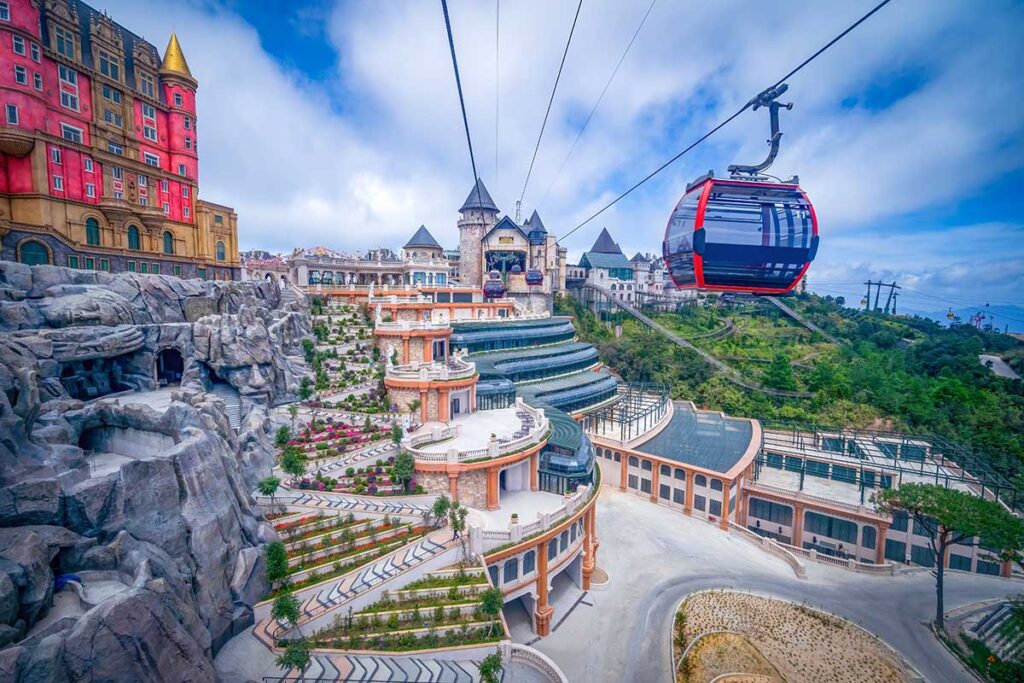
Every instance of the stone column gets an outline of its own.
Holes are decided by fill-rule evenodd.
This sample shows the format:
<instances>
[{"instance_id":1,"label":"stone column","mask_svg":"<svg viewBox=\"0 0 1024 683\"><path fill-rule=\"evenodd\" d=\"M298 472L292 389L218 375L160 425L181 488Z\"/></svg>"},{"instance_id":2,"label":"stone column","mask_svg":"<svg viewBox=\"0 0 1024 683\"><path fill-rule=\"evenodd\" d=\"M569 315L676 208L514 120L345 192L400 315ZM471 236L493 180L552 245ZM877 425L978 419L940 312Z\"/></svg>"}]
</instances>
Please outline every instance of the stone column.
<instances>
[{"instance_id":1,"label":"stone column","mask_svg":"<svg viewBox=\"0 0 1024 683\"><path fill-rule=\"evenodd\" d=\"M467 412L472 413L476 412L477 408L476 395L476 384L475 382L470 386L469 399L469 404L467 407Z\"/></svg>"},{"instance_id":2,"label":"stone column","mask_svg":"<svg viewBox=\"0 0 1024 683\"><path fill-rule=\"evenodd\" d=\"M876 564L881 564L886 560L884 555L888 529L888 525L884 524L878 524L878 533L876 539L876 555L875 560Z\"/></svg>"},{"instance_id":3,"label":"stone column","mask_svg":"<svg viewBox=\"0 0 1024 683\"><path fill-rule=\"evenodd\" d=\"M684 468L686 478L685 481L686 486L685 490L684 507L684 513L687 515L692 515L694 496L694 481L695 473L691 470Z\"/></svg>"},{"instance_id":4,"label":"stone column","mask_svg":"<svg viewBox=\"0 0 1024 683\"><path fill-rule=\"evenodd\" d=\"M660 479L660 465L657 461L652 461L652 487L650 497L651 502L657 503L659 499L658 495Z\"/></svg>"},{"instance_id":5,"label":"stone column","mask_svg":"<svg viewBox=\"0 0 1024 683\"><path fill-rule=\"evenodd\" d=\"M802 549L803 517L803 505L800 503L794 503L794 515L793 534L792 545Z\"/></svg>"},{"instance_id":6,"label":"stone column","mask_svg":"<svg viewBox=\"0 0 1024 683\"><path fill-rule=\"evenodd\" d=\"M406 365L410 363L410 341L409 336L404 335L402 338L402 364Z\"/></svg>"},{"instance_id":7,"label":"stone column","mask_svg":"<svg viewBox=\"0 0 1024 683\"><path fill-rule=\"evenodd\" d=\"M432 362L433 358L433 348L432 344L433 340L431 337L423 337L422 340L423 345L422 354L423 360L426 364Z\"/></svg>"},{"instance_id":8,"label":"stone column","mask_svg":"<svg viewBox=\"0 0 1024 683\"><path fill-rule=\"evenodd\" d=\"M495 510L499 509L499 478L500 468L495 466L487 469L486 494L487 510Z\"/></svg>"},{"instance_id":9,"label":"stone column","mask_svg":"<svg viewBox=\"0 0 1024 683\"><path fill-rule=\"evenodd\" d=\"M550 634L550 621L554 609L548 603L548 569L547 542L542 542L537 545L537 598L535 610L536 635L543 637Z\"/></svg>"},{"instance_id":10,"label":"stone column","mask_svg":"<svg viewBox=\"0 0 1024 683\"><path fill-rule=\"evenodd\" d=\"M449 495L452 501L458 501L458 473L454 472L448 472L449 482Z\"/></svg>"},{"instance_id":11,"label":"stone column","mask_svg":"<svg viewBox=\"0 0 1024 683\"><path fill-rule=\"evenodd\" d=\"M593 539L593 533L594 519L592 514L593 507L584 514L584 547L583 570L583 591L590 590L591 579L596 564L594 556Z\"/></svg>"},{"instance_id":12,"label":"stone column","mask_svg":"<svg viewBox=\"0 0 1024 683\"><path fill-rule=\"evenodd\" d=\"M450 418L449 389L438 389L438 419L442 422L447 422Z\"/></svg>"},{"instance_id":13,"label":"stone column","mask_svg":"<svg viewBox=\"0 0 1024 683\"><path fill-rule=\"evenodd\" d=\"M728 530L729 526L729 501L731 493L731 483L727 483L723 486L722 507L722 515L719 523L722 530Z\"/></svg>"},{"instance_id":14,"label":"stone column","mask_svg":"<svg viewBox=\"0 0 1024 683\"><path fill-rule=\"evenodd\" d=\"M427 420L428 399L427 393L427 389L419 389L420 399L420 406L421 422L426 424Z\"/></svg>"},{"instance_id":15,"label":"stone column","mask_svg":"<svg viewBox=\"0 0 1024 683\"><path fill-rule=\"evenodd\" d=\"M539 457L538 453L535 453L530 456L529 464L530 476L530 491L538 491L538 479Z\"/></svg>"},{"instance_id":16,"label":"stone column","mask_svg":"<svg viewBox=\"0 0 1024 683\"><path fill-rule=\"evenodd\" d=\"M620 491L627 491L628 465L628 457L626 453L622 453L620 456Z\"/></svg>"}]
</instances>

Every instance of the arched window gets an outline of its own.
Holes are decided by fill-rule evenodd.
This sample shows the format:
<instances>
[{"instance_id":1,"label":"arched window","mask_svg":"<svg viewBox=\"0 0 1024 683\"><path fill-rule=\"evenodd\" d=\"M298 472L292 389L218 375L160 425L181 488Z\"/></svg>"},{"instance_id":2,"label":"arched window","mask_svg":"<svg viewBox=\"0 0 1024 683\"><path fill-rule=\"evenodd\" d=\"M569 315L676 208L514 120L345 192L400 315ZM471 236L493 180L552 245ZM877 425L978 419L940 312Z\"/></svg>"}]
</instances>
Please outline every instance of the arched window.
<instances>
[{"instance_id":1,"label":"arched window","mask_svg":"<svg viewBox=\"0 0 1024 683\"><path fill-rule=\"evenodd\" d=\"M671 476L671 468L667 465L661 464L659 470L660 477L661 476L667 477Z\"/></svg>"},{"instance_id":2,"label":"arched window","mask_svg":"<svg viewBox=\"0 0 1024 683\"><path fill-rule=\"evenodd\" d=\"M516 580L518 577L518 558L511 558L504 563L503 570L503 583L507 583Z\"/></svg>"},{"instance_id":3,"label":"arched window","mask_svg":"<svg viewBox=\"0 0 1024 683\"><path fill-rule=\"evenodd\" d=\"M536 556L536 552L532 550L525 554L523 561L523 566L522 571L524 576L534 571L535 570Z\"/></svg>"},{"instance_id":4,"label":"arched window","mask_svg":"<svg viewBox=\"0 0 1024 683\"><path fill-rule=\"evenodd\" d=\"M130 224L127 231L128 243L128 248L136 251L140 249L140 233L138 227Z\"/></svg>"},{"instance_id":5,"label":"arched window","mask_svg":"<svg viewBox=\"0 0 1024 683\"><path fill-rule=\"evenodd\" d=\"M95 218L90 217L86 221L86 241L88 245L97 246L101 244L101 239L99 223Z\"/></svg>"},{"instance_id":6,"label":"arched window","mask_svg":"<svg viewBox=\"0 0 1024 683\"><path fill-rule=\"evenodd\" d=\"M711 481L711 489L717 491L723 491L723 484L721 480L715 479L713 478Z\"/></svg>"},{"instance_id":7,"label":"arched window","mask_svg":"<svg viewBox=\"0 0 1024 683\"><path fill-rule=\"evenodd\" d=\"M639 466L639 462L637 457L633 456L629 456L628 461L628 465L631 467L637 467Z\"/></svg>"},{"instance_id":8,"label":"arched window","mask_svg":"<svg viewBox=\"0 0 1024 683\"><path fill-rule=\"evenodd\" d=\"M44 265L50 263L50 258L49 251L42 242L35 240L29 240L20 244L19 251L19 261L24 264L29 265Z\"/></svg>"},{"instance_id":9,"label":"arched window","mask_svg":"<svg viewBox=\"0 0 1024 683\"><path fill-rule=\"evenodd\" d=\"M165 231L163 234L163 253L168 254L174 254L174 238L173 234L169 231Z\"/></svg>"},{"instance_id":10,"label":"arched window","mask_svg":"<svg viewBox=\"0 0 1024 683\"><path fill-rule=\"evenodd\" d=\"M707 480L704 475L698 474L695 478L694 482L696 486L707 486Z\"/></svg>"},{"instance_id":11,"label":"arched window","mask_svg":"<svg viewBox=\"0 0 1024 683\"><path fill-rule=\"evenodd\" d=\"M651 461L645 459L641 461L641 469L645 471L651 471L652 469L652 465Z\"/></svg>"},{"instance_id":12,"label":"arched window","mask_svg":"<svg viewBox=\"0 0 1024 683\"><path fill-rule=\"evenodd\" d=\"M218 241L216 244L216 259L219 261L225 261L225 247L223 241Z\"/></svg>"}]
</instances>

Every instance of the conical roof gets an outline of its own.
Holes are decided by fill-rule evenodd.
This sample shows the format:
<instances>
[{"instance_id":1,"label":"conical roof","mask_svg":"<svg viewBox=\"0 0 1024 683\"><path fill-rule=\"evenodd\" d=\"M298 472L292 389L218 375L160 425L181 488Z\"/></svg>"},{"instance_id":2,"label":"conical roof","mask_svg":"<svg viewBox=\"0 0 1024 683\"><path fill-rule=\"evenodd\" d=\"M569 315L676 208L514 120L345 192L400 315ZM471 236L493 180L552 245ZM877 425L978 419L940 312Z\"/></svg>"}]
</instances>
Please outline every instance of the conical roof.
<instances>
[{"instance_id":1,"label":"conical roof","mask_svg":"<svg viewBox=\"0 0 1024 683\"><path fill-rule=\"evenodd\" d=\"M530 228L530 232L541 232L546 233L547 231L537 211L535 209L526 223Z\"/></svg>"},{"instance_id":2,"label":"conical roof","mask_svg":"<svg viewBox=\"0 0 1024 683\"><path fill-rule=\"evenodd\" d=\"M602 230L590 251L596 253L622 254L621 249L612 238L606 228L602 228Z\"/></svg>"},{"instance_id":3,"label":"conical roof","mask_svg":"<svg viewBox=\"0 0 1024 683\"><path fill-rule=\"evenodd\" d=\"M471 190L461 208L459 209L460 213L464 213L469 210L473 209L497 212L499 211L482 181L478 178L475 185Z\"/></svg>"},{"instance_id":4,"label":"conical roof","mask_svg":"<svg viewBox=\"0 0 1024 683\"><path fill-rule=\"evenodd\" d=\"M183 76L191 80L195 80L191 73L184 55L176 35L173 31L172 33L159 70L161 75L176 75Z\"/></svg>"},{"instance_id":5,"label":"conical roof","mask_svg":"<svg viewBox=\"0 0 1024 683\"><path fill-rule=\"evenodd\" d=\"M407 249L411 247L424 247L442 249L441 245L436 240L424 225L421 225L414 234L404 246L403 248Z\"/></svg>"}]
</instances>

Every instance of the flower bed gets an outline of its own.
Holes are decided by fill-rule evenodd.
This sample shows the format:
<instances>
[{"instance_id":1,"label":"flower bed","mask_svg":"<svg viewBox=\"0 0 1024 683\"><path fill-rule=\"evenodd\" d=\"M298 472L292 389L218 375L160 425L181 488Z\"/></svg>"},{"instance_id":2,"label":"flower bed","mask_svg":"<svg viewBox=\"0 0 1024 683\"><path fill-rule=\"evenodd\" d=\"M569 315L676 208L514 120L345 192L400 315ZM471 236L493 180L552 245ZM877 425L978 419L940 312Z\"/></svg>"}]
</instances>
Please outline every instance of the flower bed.
<instances>
[{"instance_id":1,"label":"flower bed","mask_svg":"<svg viewBox=\"0 0 1024 683\"><path fill-rule=\"evenodd\" d=\"M346 553L364 550L372 544L358 545L360 539L373 538L373 542L379 542L384 543L403 534L394 532L411 528L411 523L397 524L389 521L388 523L372 526L354 533L350 531L346 534L343 530L337 537L332 534L326 534L321 540L316 542L309 540L302 542L298 549L305 552L290 558L289 563L295 562L299 568L306 569L318 566L327 558L338 559L338 553L330 551L343 546L349 546L349 550L341 551Z\"/></svg>"},{"instance_id":2,"label":"flower bed","mask_svg":"<svg viewBox=\"0 0 1024 683\"><path fill-rule=\"evenodd\" d=\"M287 533L300 527L317 521L325 516L321 513L316 513L304 516L296 520L292 520L274 525L274 529L280 533Z\"/></svg>"},{"instance_id":3,"label":"flower bed","mask_svg":"<svg viewBox=\"0 0 1024 683\"><path fill-rule=\"evenodd\" d=\"M290 570L292 574L318 568L356 555L384 544L392 544L398 542L406 542L416 537L422 536L428 528L423 526L409 527L404 532L372 541L366 544L358 545L346 550L319 557L312 562L300 565Z\"/></svg>"},{"instance_id":4,"label":"flower bed","mask_svg":"<svg viewBox=\"0 0 1024 683\"><path fill-rule=\"evenodd\" d=\"M319 525L303 530L298 536L290 536L285 539L288 545L305 540L330 532L339 531L363 524L372 523L373 520L365 519L356 519L351 512L347 516L343 517L339 515L333 519L324 515L320 520L326 525Z\"/></svg>"}]
</instances>

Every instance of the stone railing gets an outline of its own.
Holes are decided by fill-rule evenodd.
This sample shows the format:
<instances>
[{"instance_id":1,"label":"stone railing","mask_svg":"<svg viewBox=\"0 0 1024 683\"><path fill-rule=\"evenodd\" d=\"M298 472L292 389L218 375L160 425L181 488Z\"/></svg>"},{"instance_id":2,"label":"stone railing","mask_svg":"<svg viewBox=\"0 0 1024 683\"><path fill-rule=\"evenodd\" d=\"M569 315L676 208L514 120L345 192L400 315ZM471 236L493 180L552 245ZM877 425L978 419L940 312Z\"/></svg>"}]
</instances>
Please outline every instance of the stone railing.
<instances>
[{"instance_id":1,"label":"stone railing","mask_svg":"<svg viewBox=\"0 0 1024 683\"><path fill-rule=\"evenodd\" d=\"M870 506L848 503L825 497L766 484L759 481L750 481L747 486L752 490L760 489L767 493L773 493L795 499L799 501L805 501L822 504L838 508L847 509L858 513L880 517L876 510Z\"/></svg>"},{"instance_id":2,"label":"stone railing","mask_svg":"<svg viewBox=\"0 0 1024 683\"><path fill-rule=\"evenodd\" d=\"M528 666L540 674L547 683L568 683L568 679L555 663L544 654L530 647L507 641L503 641L498 645L503 661L519 663Z\"/></svg>"},{"instance_id":3,"label":"stone railing","mask_svg":"<svg viewBox=\"0 0 1024 683\"><path fill-rule=\"evenodd\" d=\"M503 442L493 437L486 447L474 449L449 449L445 452L426 451L418 447L428 443L435 443L452 438L458 434L457 427L437 428L428 433L409 438L403 441L403 448L417 460L425 462L438 462L461 463L478 460L493 459L517 452L537 442L548 432L550 424L542 409L535 409L523 403L517 397L516 408L534 416L534 427L523 436Z\"/></svg>"},{"instance_id":4,"label":"stone railing","mask_svg":"<svg viewBox=\"0 0 1024 683\"><path fill-rule=\"evenodd\" d=\"M470 378L476 374L476 366L473 362L465 361L460 358L453 357L444 362L421 363L416 362L406 365L386 366L386 377L393 379L429 381L444 381Z\"/></svg>"},{"instance_id":5,"label":"stone railing","mask_svg":"<svg viewBox=\"0 0 1024 683\"><path fill-rule=\"evenodd\" d=\"M838 567L856 572L891 576L897 574L897 566L893 563L878 564L860 561L854 558L841 558L828 555L812 549L806 549L779 543L783 547L793 553L798 554L813 561Z\"/></svg>"},{"instance_id":6,"label":"stone railing","mask_svg":"<svg viewBox=\"0 0 1024 683\"><path fill-rule=\"evenodd\" d=\"M416 331L423 330L436 330L441 331L450 328L447 323L428 321L415 321L403 320L401 321L379 321L375 323L375 330L386 332Z\"/></svg>"},{"instance_id":7,"label":"stone railing","mask_svg":"<svg viewBox=\"0 0 1024 683\"><path fill-rule=\"evenodd\" d=\"M806 580L806 570L803 564L792 551L792 546L785 546L771 538L758 535L747 528L733 522L729 522L730 528L740 533L742 537L754 543L767 552L783 559L793 570L798 578Z\"/></svg>"},{"instance_id":8,"label":"stone railing","mask_svg":"<svg viewBox=\"0 0 1024 683\"><path fill-rule=\"evenodd\" d=\"M383 305L404 304L409 303L426 305L432 303L432 298L419 294L413 290L402 294L374 294L369 297L369 304L371 307L379 304Z\"/></svg>"},{"instance_id":9,"label":"stone railing","mask_svg":"<svg viewBox=\"0 0 1024 683\"><path fill-rule=\"evenodd\" d=\"M535 521L522 525L516 520L510 521L506 530L485 529L470 525L469 530L470 551L475 554L486 553L500 546L517 544L524 539L558 525L581 509L590 498L595 489L594 483L578 486L575 493L565 496L563 504L554 510L538 513Z\"/></svg>"}]
</instances>

